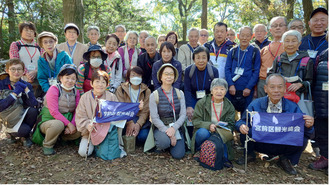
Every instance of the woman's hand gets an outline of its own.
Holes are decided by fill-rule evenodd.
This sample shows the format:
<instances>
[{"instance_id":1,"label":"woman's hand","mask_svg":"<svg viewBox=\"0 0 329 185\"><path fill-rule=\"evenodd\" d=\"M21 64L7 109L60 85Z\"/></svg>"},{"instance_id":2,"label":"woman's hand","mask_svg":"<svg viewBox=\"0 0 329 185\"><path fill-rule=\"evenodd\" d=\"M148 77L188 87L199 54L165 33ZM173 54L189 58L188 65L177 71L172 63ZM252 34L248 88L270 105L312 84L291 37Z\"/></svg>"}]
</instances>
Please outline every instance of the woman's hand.
<instances>
[{"instance_id":1,"label":"woman's hand","mask_svg":"<svg viewBox=\"0 0 329 185\"><path fill-rule=\"evenodd\" d=\"M176 131L175 130L173 127L171 127L167 129L166 132L167 136L171 138L172 137L174 136Z\"/></svg>"},{"instance_id":2,"label":"woman's hand","mask_svg":"<svg viewBox=\"0 0 329 185\"><path fill-rule=\"evenodd\" d=\"M91 121L91 123L87 125L87 129L89 132L93 132L92 131L94 127L94 125Z\"/></svg>"},{"instance_id":3,"label":"woman's hand","mask_svg":"<svg viewBox=\"0 0 329 185\"><path fill-rule=\"evenodd\" d=\"M216 130L216 125L215 124L211 124L209 127L210 132L215 132Z\"/></svg>"},{"instance_id":4,"label":"woman's hand","mask_svg":"<svg viewBox=\"0 0 329 185\"><path fill-rule=\"evenodd\" d=\"M70 131L68 127L66 127L64 131L65 136L66 135L69 135L70 133Z\"/></svg>"},{"instance_id":5,"label":"woman's hand","mask_svg":"<svg viewBox=\"0 0 329 185\"><path fill-rule=\"evenodd\" d=\"M188 120L191 121L192 121L194 110L192 107L187 107L186 113L187 113Z\"/></svg>"},{"instance_id":6,"label":"woman's hand","mask_svg":"<svg viewBox=\"0 0 329 185\"><path fill-rule=\"evenodd\" d=\"M144 106L144 103L142 99L139 103L140 103L139 106L139 110L142 110Z\"/></svg>"},{"instance_id":7,"label":"woman's hand","mask_svg":"<svg viewBox=\"0 0 329 185\"><path fill-rule=\"evenodd\" d=\"M28 81L29 83L33 82L37 74L37 70L36 70L26 73L27 79L28 77Z\"/></svg>"},{"instance_id":8,"label":"woman's hand","mask_svg":"<svg viewBox=\"0 0 329 185\"><path fill-rule=\"evenodd\" d=\"M137 137L137 135L138 135L141 128L141 126L137 123L134 124L133 136Z\"/></svg>"},{"instance_id":9,"label":"woman's hand","mask_svg":"<svg viewBox=\"0 0 329 185\"><path fill-rule=\"evenodd\" d=\"M128 121L126 125L126 136L132 136L133 135L134 127L134 122L132 121Z\"/></svg>"},{"instance_id":10,"label":"woman's hand","mask_svg":"<svg viewBox=\"0 0 329 185\"><path fill-rule=\"evenodd\" d=\"M171 145L174 146L176 145L177 141L176 137L175 136L171 136L173 137L170 137Z\"/></svg>"},{"instance_id":11,"label":"woman's hand","mask_svg":"<svg viewBox=\"0 0 329 185\"><path fill-rule=\"evenodd\" d=\"M314 122L314 118L311 116L307 115L303 115L303 119L305 120L305 127L309 128L313 126Z\"/></svg>"},{"instance_id":12,"label":"woman's hand","mask_svg":"<svg viewBox=\"0 0 329 185\"><path fill-rule=\"evenodd\" d=\"M70 133L68 134L72 134L76 133L77 130L75 126L70 122L67 126L68 130L69 128Z\"/></svg>"},{"instance_id":13,"label":"woman's hand","mask_svg":"<svg viewBox=\"0 0 329 185\"><path fill-rule=\"evenodd\" d=\"M297 83L293 83L286 89L291 92L295 92L303 86L303 84L299 82Z\"/></svg>"}]
</instances>

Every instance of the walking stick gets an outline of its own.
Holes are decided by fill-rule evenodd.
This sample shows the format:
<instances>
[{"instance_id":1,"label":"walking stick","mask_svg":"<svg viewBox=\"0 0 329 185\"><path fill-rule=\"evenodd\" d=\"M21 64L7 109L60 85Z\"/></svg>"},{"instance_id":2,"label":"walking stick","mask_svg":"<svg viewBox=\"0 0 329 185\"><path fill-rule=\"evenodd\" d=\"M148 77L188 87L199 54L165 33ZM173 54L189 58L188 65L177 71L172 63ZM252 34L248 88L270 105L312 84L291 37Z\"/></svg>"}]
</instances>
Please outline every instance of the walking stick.
<instances>
[{"instance_id":1,"label":"walking stick","mask_svg":"<svg viewBox=\"0 0 329 185\"><path fill-rule=\"evenodd\" d=\"M248 150L247 145L249 141L251 141L255 142L256 141L247 135L249 134L246 134L246 139L244 144L245 150L245 165L244 163L245 169L245 173L247 170L247 160ZM258 112L254 111L248 111L248 108L246 111L246 123L248 127L248 121L249 119L248 118L250 113L250 124L252 127L252 120L253 116Z\"/></svg>"},{"instance_id":2,"label":"walking stick","mask_svg":"<svg viewBox=\"0 0 329 185\"><path fill-rule=\"evenodd\" d=\"M87 145L86 154L85 161L86 161L88 156L89 148L91 137L91 132L93 131L89 132L88 140ZM95 113L98 105L98 100L99 100L96 96L95 99L96 104L95 108L93 110L93 115L96 117ZM94 128L94 124L91 130L95 129L95 131L98 131ZM93 121L95 118L91 121L91 124L93 124Z\"/></svg>"}]
</instances>

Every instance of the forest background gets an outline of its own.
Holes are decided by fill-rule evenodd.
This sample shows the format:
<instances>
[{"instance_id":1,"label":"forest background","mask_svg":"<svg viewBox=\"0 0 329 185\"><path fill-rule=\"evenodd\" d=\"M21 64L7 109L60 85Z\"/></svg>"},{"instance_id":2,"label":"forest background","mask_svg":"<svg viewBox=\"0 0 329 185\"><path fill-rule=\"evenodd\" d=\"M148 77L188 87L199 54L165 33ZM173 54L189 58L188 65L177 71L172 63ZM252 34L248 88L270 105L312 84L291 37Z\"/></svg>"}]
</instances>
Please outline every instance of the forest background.
<instances>
[{"instance_id":1,"label":"forest background","mask_svg":"<svg viewBox=\"0 0 329 185\"><path fill-rule=\"evenodd\" d=\"M307 23L311 13L314 9L321 6L328 8L328 0L110 0L18 0L0 0L0 59L9 59L9 47L12 42L20 39L18 28L18 24L24 21L31 21L36 25L38 33L45 31L50 31L57 35L60 43L65 41L63 30L64 25L69 22L73 22L77 24L81 30L79 41L84 43L89 41L86 35L87 26L94 25L99 27L101 31L101 35L99 42L103 45L106 34L114 32L115 25L122 24L126 26L127 30L136 30L134 31L148 30L150 34L157 37L160 34L165 34L172 30L177 32L179 36L179 41L184 43L187 39L187 30L192 27L205 28L209 30L211 40L213 25L220 20L226 23L237 32L239 27L244 26L253 26L259 23L267 25L271 18L279 15L286 16L289 21L295 18L300 18L304 20L307 28L306 35L310 32Z\"/></svg>"}]
</instances>

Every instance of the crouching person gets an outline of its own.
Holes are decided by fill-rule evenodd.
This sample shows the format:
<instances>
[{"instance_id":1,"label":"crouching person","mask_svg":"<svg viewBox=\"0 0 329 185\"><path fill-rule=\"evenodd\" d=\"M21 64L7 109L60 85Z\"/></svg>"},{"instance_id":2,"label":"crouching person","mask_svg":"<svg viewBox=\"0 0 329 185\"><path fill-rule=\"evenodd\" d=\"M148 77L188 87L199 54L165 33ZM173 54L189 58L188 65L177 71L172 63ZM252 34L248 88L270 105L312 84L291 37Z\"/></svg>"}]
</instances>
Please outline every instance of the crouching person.
<instances>
[{"instance_id":1,"label":"crouching person","mask_svg":"<svg viewBox=\"0 0 329 185\"><path fill-rule=\"evenodd\" d=\"M75 89L75 85L77 81L77 70L74 64L66 64L61 67L60 71L58 74L57 79L59 83L50 87L45 96L44 105L40 113L41 117L42 115L41 120L38 124L35 132L33 136L33 142L43 146L43 153L46 155L52 155L56 153L53 148L59 136L65 141L70 140L77 140L80 136L80 132L78 132L76 128L75 117L75 111L79 101L80 97L79 90Z\"/></svg>"},{"instance_id":2,"label":"crouching person","mask_svg":"<svg viewBox=\"0 0 329 185\"><path fill-rule=\"evenodd\" d=\"M306 147L308 138L314 131L313 127L314 119L313 117L306 115L302 115L305 122L303 141L302 146L296 146L283 144L277 144L258 142L248 142L248 151L247 162L255 161L255 151L268 155L267 160L273 159L279 156L278 166L280 166L285 172L296 176L297 172L293 166L298 164L300 157L302 153ZM296 103L293 102L284 98L283 97L286 90L286 82L283 76L279 74L272 74L267 77L266 82L264 89L268 96L256 99L247 107L248 111L252 111L268 113L302 113L302 112ZM246 126L246 111L242 116L241 120L237 121L235 128L241 133L240 137L244 137L246 133L252 138L251 132L251 128L250 124ZM236 161L241 165L245 163L245 156Z\"/></svg>"},{"instance_id":3,"label":"crouching person","mask_svg":"<svg viewBox=\"0 0 329 185\"><path fill-rule=\"evenodd\" d=\"M96 150L97 157L98 156L105 160L111 160L120 157L121 151L119 147L119 144L117 128L109 122L110 123L94 123L95 114L96 116L99 110L98 107L99 107L98 100L101 99L111 101L118 101L115 95L106 90L109 84L109 75L104 71L100 71L93 73L90 84L93 89L87 92L81 97L77 110L76 120L78 131L80 131L82 136L78 152L80 156L85 157L91 155L94 150L94 146L99 153L98 154ZM105 143L108 137L113 138L110 143ZM88 144L89 134L91 134L91 140ZM107 147L107 152L103 152L105 147Z\"/></svg>"},{"instance_id":4,"label":"crouching person","mask_svg":"<svg viewBox=\"0 0 329 185\"><path fill-rule=\"evenodd\" d=\"M30 139L30 132L34 125L36 121L37 115L38 113L36 108L34 108L37 104L32 88L31 84L21 79L24 73L25 64L19 59L10 59L6 64L6 73L0 76L0 118L4 124L6 128L6 133L10 134L10 143L16 142L16 137L21 137L21 141L23 142L23 146L28 147L32 146L32 142Z\"/></svg>"}]
</instances>

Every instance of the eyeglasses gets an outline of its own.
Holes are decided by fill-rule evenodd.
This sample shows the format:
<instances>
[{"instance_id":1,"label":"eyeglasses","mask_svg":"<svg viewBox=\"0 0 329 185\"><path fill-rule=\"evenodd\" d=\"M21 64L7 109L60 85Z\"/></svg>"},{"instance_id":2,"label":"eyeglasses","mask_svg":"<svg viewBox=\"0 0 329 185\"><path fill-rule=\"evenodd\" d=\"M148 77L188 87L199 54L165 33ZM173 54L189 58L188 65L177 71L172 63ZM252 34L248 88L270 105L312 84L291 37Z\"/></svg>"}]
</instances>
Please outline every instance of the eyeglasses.
<instances>
[{"instance_id":1,"label":"eyeglasses","mask_svg":"<svg viewBox=\"0 0 329 185\"><path fill-rule=\"evenodd\" d=\"M55 41L53 40L49 40L51 41L43 41L44 46L45 45L50 44L51 45L55 43Z\"/></svg>"},{"instance_id":2,"label":"eyeglasses","mask_svg":"<svg viewBox=\"0 0 329 185\"><path fill-rule=\"evenodd\" d=\"M294 29L304 29L304 26L302 25L298 25L300 26L292 26L289 28Z\"/></svg>"},{"instance_id":3,"label":"eyeglasses","mask_svg":"<svg viewBox=\"0 0 329 185\"><path fill-rule=\"evenodd\" d=\"M172 76L170 77L174 76L174 73L163 73L164 76Z\"/></svg>"},{"instance_id":4,"label":"eyeglasses","mask_svg":"<svg viewBox=\"0 0 329 185\"><path fill-rule=\"evenodd\" d=\"M35 33L35 31L31 29L25 28L23 30L28 33Z\"/></svg>"},{"instance_id":5,"label":"eyeglasses","mask_svg":"<svg viewBox=\"0 0 329 185\"><path fill-rule=\"evenodd\" d=\"M12 72L17 72L15 71L19 72L23 72L23 68L9 68L9 71Z\"/></svg>"},{"instance_id":6,"label":"eyeglasses","mask_svg":"<svg viewBox=\"0 0 329 185\"><path fill-rule=\"evenodd\" d=\"M275 24L270 26L272 27L270 28L274 28L281 27L279 28L284 27L287 25L285 24Z\"/></svg>"},{"instance_id":7,"label":"eyeglasses","mask_svg":"<svg viewBox=\"0 0 329 185\"><path fill-rule=\"evenodd\" d=\"M204 34L200 34L201 37L208 37L208 35Z\"/></svg>"}]
</instances>

